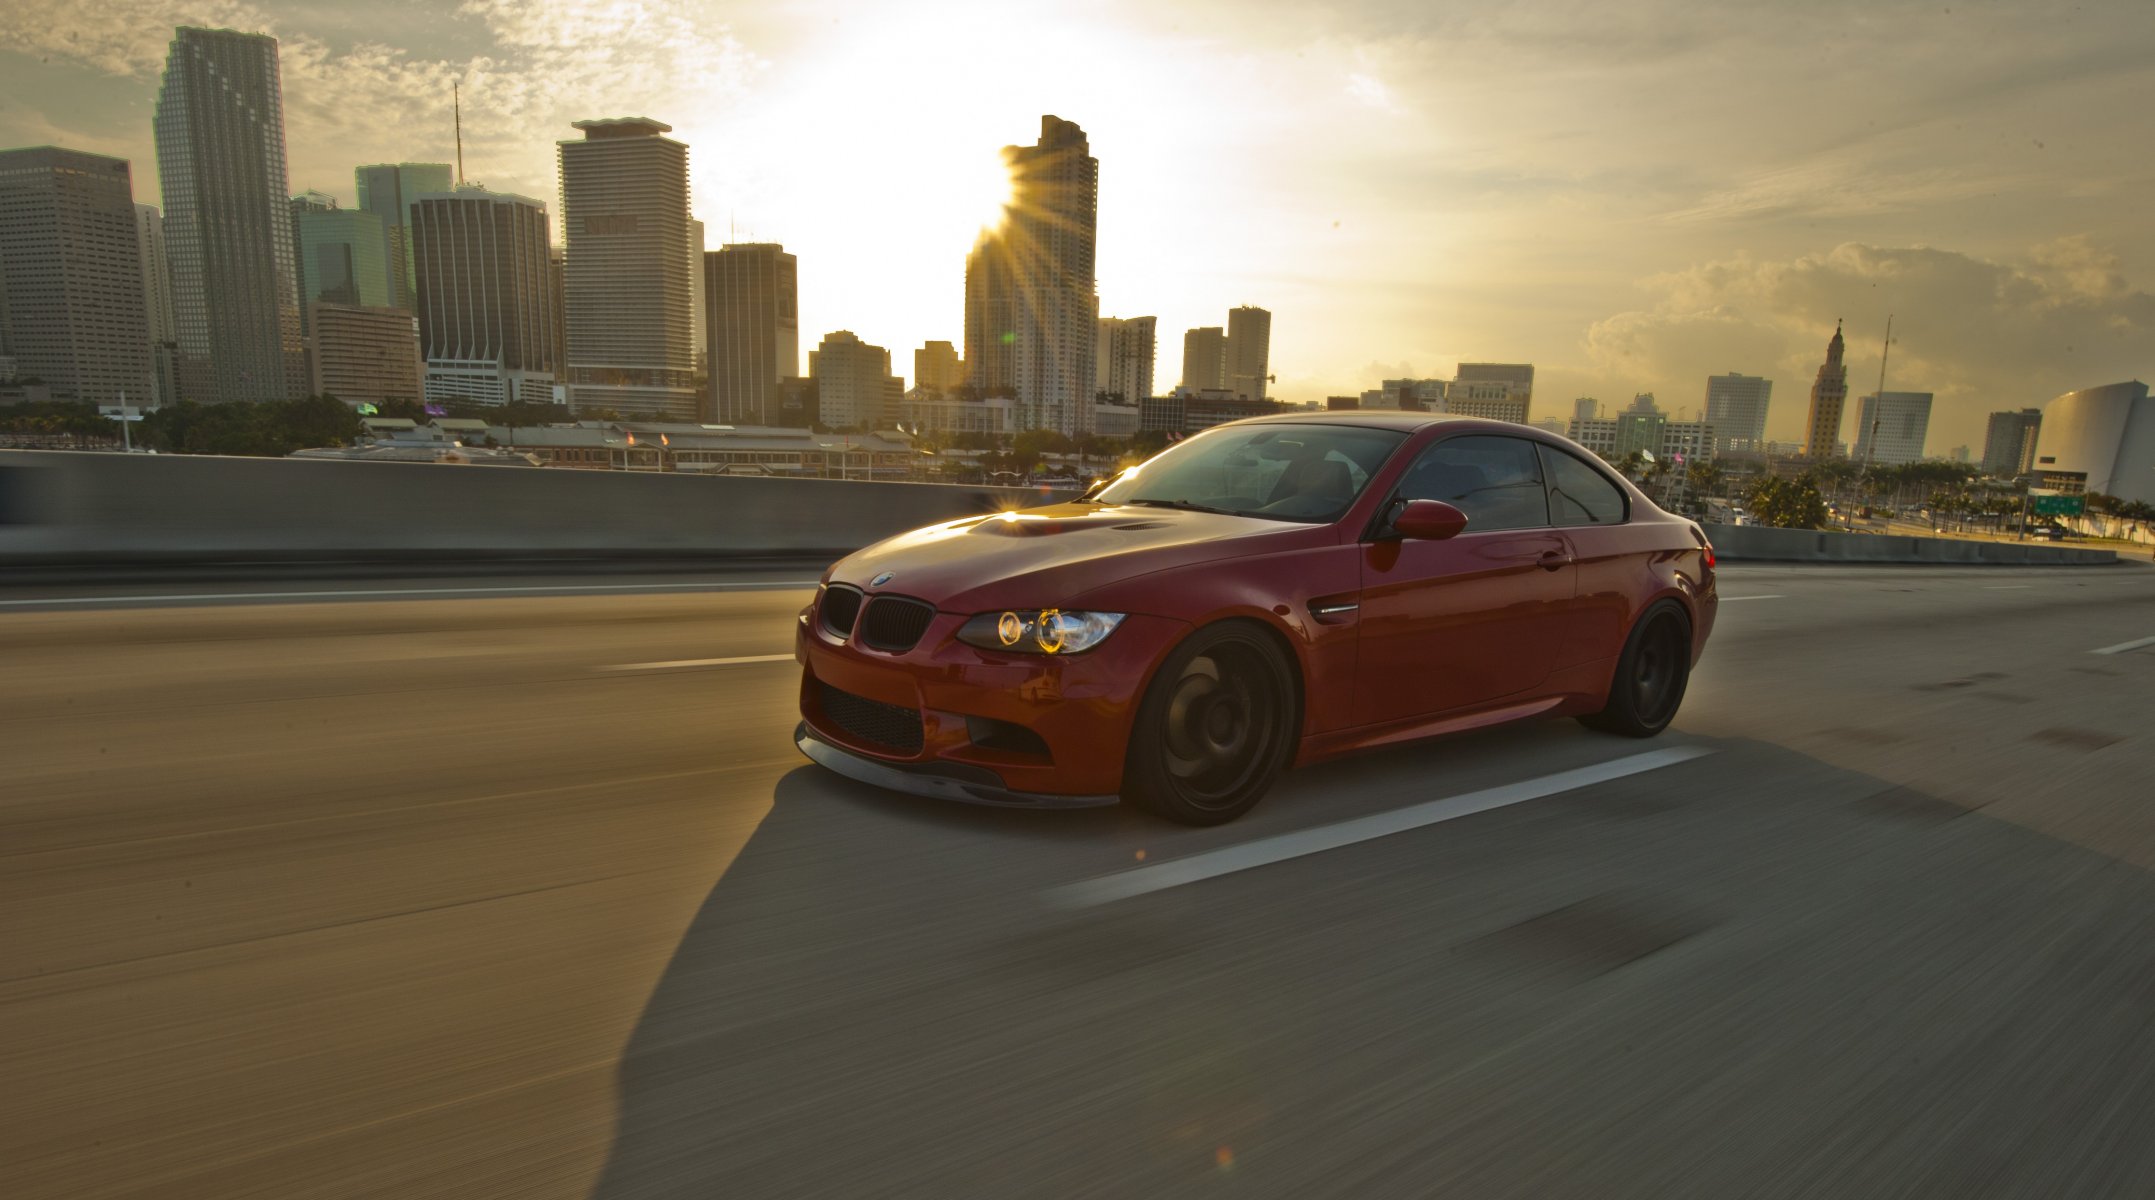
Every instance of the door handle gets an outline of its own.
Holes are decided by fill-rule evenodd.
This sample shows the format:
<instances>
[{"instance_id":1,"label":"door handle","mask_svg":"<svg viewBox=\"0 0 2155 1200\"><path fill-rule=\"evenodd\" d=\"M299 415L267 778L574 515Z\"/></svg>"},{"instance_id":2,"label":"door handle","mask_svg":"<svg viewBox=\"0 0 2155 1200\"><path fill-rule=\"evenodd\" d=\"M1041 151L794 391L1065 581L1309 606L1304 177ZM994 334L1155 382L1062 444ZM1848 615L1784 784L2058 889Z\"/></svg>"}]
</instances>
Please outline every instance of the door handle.
<instances>
[{"instance_id":1,"label":"door handle","mask_svg":"<svg viewBox=\"0 0 2155 1200\"><path fill-rule=\"evenodd\" d=\"M1545 570L1553 571L1570 564L1571 558L1566 552L1559 550L1550 550L1543 553L1538 560L1541 567Z\"/></svg>"}]
</instances>

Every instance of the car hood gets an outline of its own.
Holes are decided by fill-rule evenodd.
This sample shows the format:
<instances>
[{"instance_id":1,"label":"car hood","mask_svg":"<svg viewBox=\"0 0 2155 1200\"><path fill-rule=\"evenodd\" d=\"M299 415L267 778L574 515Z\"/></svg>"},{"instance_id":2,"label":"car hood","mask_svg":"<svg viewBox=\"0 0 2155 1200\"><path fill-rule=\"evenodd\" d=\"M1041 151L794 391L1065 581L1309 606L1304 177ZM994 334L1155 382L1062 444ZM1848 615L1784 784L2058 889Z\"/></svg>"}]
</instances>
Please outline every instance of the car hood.
<instances>
[{"instance_id":1,"label":"car hood","mask_svg":"<svg viewBox=\"0 0 2155 1200\"><path fill-rule=\"evenodd\" d=\"M1150 507L1074 502L941 523L893 537L848 556L832 568L828 580L924 599L951 613L1074 604L1097 588L1157 571L1329 541L1332 527L1232 515Z\"/></svg>"}]
</instances>

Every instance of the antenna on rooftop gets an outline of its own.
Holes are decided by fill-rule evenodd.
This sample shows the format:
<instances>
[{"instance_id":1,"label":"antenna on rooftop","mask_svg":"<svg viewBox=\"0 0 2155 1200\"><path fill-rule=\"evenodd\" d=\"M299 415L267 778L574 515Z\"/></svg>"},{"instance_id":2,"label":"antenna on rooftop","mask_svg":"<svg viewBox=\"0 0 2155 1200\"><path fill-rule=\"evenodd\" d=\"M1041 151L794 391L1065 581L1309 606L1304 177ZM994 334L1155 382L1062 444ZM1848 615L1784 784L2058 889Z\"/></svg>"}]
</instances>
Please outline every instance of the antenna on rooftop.
<instances>
[{"instance_id":1,"label":"antenna on rooftop","mask_svg":"<svg viewBox=\"0 0 2155 1200\"><path fill-rule=\"evenodd\" d=\"M457 183L460 188L464 183L464 172L461 141L460 84L453 83L453 110L455 126L456 157L457 165Z\"/></svg>"}]
</instances>

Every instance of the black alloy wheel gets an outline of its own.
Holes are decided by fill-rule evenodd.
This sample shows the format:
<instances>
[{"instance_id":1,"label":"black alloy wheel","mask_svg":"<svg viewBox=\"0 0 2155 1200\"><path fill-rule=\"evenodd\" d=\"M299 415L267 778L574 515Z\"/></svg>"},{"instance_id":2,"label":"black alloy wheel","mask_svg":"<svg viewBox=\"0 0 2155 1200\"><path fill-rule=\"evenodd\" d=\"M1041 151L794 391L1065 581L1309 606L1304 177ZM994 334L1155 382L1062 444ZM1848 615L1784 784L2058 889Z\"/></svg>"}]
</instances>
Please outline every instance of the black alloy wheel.
<instances>
[{"instance_id":1,"label":"black alloy wheel","mask_svg":"<svg viewBox=\"0 0 2155 1200\"><path fill-rule=\"evenodd\" d=\"M1681 607L1667 600L1650 608L1634 628L1617 666L1606 705L1601 711L1579 719L1592 728L1633 737L1653 737L1666 728L1679 710L1687 687L1691 660L1691 638L1689 622Z\"/></svg>"},{"instance_id":2,"label":"black alloy wheel","mask_svg":"<svg viewBox=\"0 0 2155 1200\"><path fill-rule=\"evenodd\" d=\"M1266 631L1244 622L1227 622L1198 631L1174 651L1162 665L1139 708L1126 769L1124 794L1169 820L1192 825L1215 825L1231 820L1252 808L1282 771L1291 754L1298 718L1294 669L1286 654Z\"/></svg>"}]
</instances>

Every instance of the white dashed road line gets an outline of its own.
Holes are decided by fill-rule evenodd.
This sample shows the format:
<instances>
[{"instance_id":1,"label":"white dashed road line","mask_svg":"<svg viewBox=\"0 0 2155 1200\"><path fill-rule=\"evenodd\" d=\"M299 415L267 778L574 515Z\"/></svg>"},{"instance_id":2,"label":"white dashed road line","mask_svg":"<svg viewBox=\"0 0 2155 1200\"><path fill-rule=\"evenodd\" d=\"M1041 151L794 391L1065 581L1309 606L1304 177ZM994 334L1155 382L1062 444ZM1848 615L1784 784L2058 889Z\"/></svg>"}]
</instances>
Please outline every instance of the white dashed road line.
<instances>
[{"instance_id":1,"label":"white dashed road line","mask_svg":"<svg viewBox=\"0 0 2155 1200\"><path fill-rule=\"evenodd\" d=\"M2090 652L2099 655L2113 655L2127 652L2150 646L2155 646L2155 637L2147 637L2093 650Z\"/></svg>"},{"instance_id":2,"label":"white dashed road line","mask_svg":"<svg viewBox=\"0 0 2155 1200\"><path fill-rule=\"evenodd\" d=\"M1640 754L1334 824L1273 836L1091 879L1049 890L1043 895L1049 904L1063 908L1088 908L1322 852L1670 766L1714 753L1705 747L1679 746Z\"/></svg>"}]
</instances>

